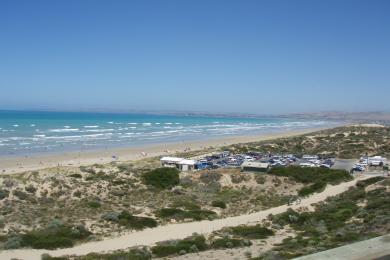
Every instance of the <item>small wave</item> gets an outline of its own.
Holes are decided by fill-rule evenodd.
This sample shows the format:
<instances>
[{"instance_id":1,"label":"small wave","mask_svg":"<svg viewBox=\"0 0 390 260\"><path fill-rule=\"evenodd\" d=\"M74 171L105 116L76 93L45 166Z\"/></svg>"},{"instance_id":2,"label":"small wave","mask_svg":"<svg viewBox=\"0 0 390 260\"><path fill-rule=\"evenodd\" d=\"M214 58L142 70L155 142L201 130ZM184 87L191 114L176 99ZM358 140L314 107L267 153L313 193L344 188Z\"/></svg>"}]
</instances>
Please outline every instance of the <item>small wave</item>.
<instances>
[{"instance_id":1,"label":"small wave","mask_svg":"<svg viewBox=\"0 0 390 260\"><path fill-rule=\"evenodd\" d=\"M66 129L70 128L70 126L66 126L68 125L64 126L64 128L68 128Z\"/></svg>"},{"instance_id":2,"label":"small wave","mask_svg":"<svg viewBox=\"0 0 390 260\"><path fill-rule=\"evenodd\" d=\"M49 129L49 132L59 132L57 133L66 132L77 132L80 130L77 128L67 128L65 129Z\"/></svg>"},{"instance_id":3,"label":"small wave","mask_svg":"<svg viewBox=\"0 0 390 260\"><path fill-rule=\"evenodd\" d=\"M114 124L114 122L110 121L111 122L106 122L109 124Z\"/></svg>"},{"instance_id":4,"label":"small wave","mask_svg":"<svg viewBox=\"0 0 390 260\"><path fill-rule=\"evenodd\" d=\"M115 130L113 129L88 129L90 130L86 130L82 132L98 132L96 133L105 132L110 132Z\"/></svg>"},{"instance_id":5,"label":"small wave","mask_svg":"<svg viewBox=\"0 0 390 260\"><path fill-rule=\"evenodd\" d=\"M13 125L13 127L20 127L18 126L20 125L17 124Z\"/></svg>"},{"instance_id":6,"label":"small wave","mask_svg":"<svg viewBox=\"0 0 390 260\"><path fill-rule=\"evenodd\" d=\"M30 127L35 127L36 125L35 124L31 124Z\"/></svg>"},{"instance_id":7,"label":"small wave","mask_svg":"<svg viewBox=\"0 0 390 260\"><path fill-rule=\"evenodd\" d=\"M77 140L88 139L100 137L108 137L112 135L112 133L103 133L105 134L100 134L82 135L64 136L50 136L46 137L46 139L61 140Z\"/></svg>"},{"instance_id":8,"label":"small wave","mask_svg":"<svg viewBox=\"0 0 390 260\"><path fill-rule=\"evenodd\" d=\"M96 125L88 125L84 126L84 128L97 128L100 126Z\"/></svg>"},{"instance_id":9,"label":"small wave","mask_svg":"<svg viewBox=\"0 0 390 260\"><path fill-rule=\"evenodd\" d=\"M153 124L149 123L143 123L144 126L151 126Z\"/></svg>"}]
</instances>

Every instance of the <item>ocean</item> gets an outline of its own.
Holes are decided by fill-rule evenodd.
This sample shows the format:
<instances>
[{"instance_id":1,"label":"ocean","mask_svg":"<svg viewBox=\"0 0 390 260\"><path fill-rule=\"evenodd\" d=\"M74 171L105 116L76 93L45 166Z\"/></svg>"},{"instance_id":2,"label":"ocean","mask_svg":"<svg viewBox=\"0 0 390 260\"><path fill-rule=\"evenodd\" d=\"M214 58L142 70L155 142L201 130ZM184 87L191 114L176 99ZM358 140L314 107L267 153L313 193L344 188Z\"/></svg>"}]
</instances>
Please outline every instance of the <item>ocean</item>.
<instances>
[{"instance_id":1,"label":"ocean","mask_svg":"<svg viewBox=\"0 0 390 260\"><path fill-rule=\"evenodd\" d=\"M277 118L250 118L166 115L107 113L59 112L12 111L0 111L0 156L26 156L31 154L76 151L95 150L108 148L137 146L147 144L155 144L167 142L176 142L217 138L221 137L268 134L292 130L301 130L318 127L329 127L341 123L332 121Z\"/></svg>"}]
</instances>

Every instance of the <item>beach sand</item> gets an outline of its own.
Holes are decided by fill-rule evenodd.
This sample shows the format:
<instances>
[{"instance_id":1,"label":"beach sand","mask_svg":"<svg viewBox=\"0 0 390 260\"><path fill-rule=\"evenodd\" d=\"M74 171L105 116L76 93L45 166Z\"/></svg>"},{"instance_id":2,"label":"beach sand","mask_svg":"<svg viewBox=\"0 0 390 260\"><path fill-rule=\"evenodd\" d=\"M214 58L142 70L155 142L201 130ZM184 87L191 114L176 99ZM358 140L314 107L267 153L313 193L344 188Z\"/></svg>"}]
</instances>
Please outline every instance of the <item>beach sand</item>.
<instances>
[{"instance_id":1,"label":"beach sand","mask_svg":"<svg viewBox=\"0 0 390 260\"><path fill-rule=\"evenodd\" d=\"M323 129L324 128L312 128L299 131L288 131L271 134L266 134L251 136L243 136L227 137L215 139L191 141L185 141L177 143L169 143L123 148L116 148L93 151L72 152L57 154L48 154L34 155L22 157L0 157L0 174L11 174L48 168L59 166L83 166L95 164L103 164L115 161L120 162L130 161L149 157L166 155L184 151L189 149L192 151L197 150L201 150L212 147L216 148L233 144L267 140L284 137L294 136L304 134Z\"/></svg>"}]
</instances>

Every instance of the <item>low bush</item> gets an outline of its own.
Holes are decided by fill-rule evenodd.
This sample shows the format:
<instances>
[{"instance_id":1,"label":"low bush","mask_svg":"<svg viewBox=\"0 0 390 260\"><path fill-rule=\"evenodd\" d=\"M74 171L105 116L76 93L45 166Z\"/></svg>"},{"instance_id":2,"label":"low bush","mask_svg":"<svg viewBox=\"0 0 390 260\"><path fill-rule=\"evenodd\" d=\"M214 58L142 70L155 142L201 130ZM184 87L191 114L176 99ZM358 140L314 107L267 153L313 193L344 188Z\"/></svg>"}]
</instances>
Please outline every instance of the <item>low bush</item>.
<instances>
[{"instance_id":1,"label":"low bush","mask_svg":"<svg viewBox=\"0 0 390 260\"><path fill-rule=\"evenodd\" d=\"M119 224L127 227L132 229L141 230L145 228L152 228L157 226L157 222L156 220L152 218L135 216L131 215L130 213L126 211L122 211L118 216L118 222Z\"/></svg>"},{"instance_id":2,"label":"low bush","mask_svg":"<svg viewBox=\"0 0 390 260\"><path fill-rule=\"evenodd\" d=\"M212 206L214 207L218 207L224 209L226 208L226 203L224 201L218 200L214 200L216 201L212 201Z\"/></svg>"},{"instance_id":3,"label":"low bush","mask_svg":"<svg viewBox=\"0 0 390 260\"><path fill-rule=\"evenodd\" d=\"M87 255L74 258L74 260L150 260L151 258L151 252L147 249L149 248L143 247L145 248L136 248L125 251L119 251L108 253L103 254L95 253L91 253Z\"/></svg>"},{"instance_id":4,"label":"low bush","mask_svg":"<svg viewBox=\"0 0 390 260\"><path fill-rule=\"evenodd\" d=\"M242 226L232 227L231 229L233 234L240 237L251 239L263 239L268 237L274 235L273 231L260 225L257 225L253 226Z\"/></svg>"},{"instance_id":5,"label":"low bush","mask_svg":"<svg viewBox=\"0 0 390 260\"><path fill-rule=\"evenodd\" d=\"M252 244L252 242L248 240L235 238L222 238L212 241L211 246L211 247L216 249L227 248L233 248L240 247L251 246Z\"/></svg>"},{"instance_id":6,"label":"low bush","mask_svg":"<svg viewBox=\"0 0 390 260\"><path fill-rule=\"evenodd\" d=\"M304 168L296 166L290 166L288 167L276 167L271 169L269 173L274 175L292 178L293 179L298 182L306 184L312 183L320 181L327 183L333 184L337 184L343 181L351 180L352 176L348 172L344 170L339 170L331 169L316 167L312 167Z\"/></svg>"},{"instance_id":7,"label":"low bush","mask_svg":"<svg viewBox=\"0 0 390 260\"><path fill-rule=\"evenodd\" d=\"M70 177L75 178L82 178L82 175L78 173L74 173L74 174L69 175Z\"/></svg>"},{"instance_id":8,"label":"low bush","mask_svg":"<svg viewBox=\"0 0 390 260\"><path fill-rule=\"evenodd\" d=\"M184 253L203 251L207 249L208 248L205 237L201 235L193 235L193 236L186 238L182 240L169 241L167 242L161 243L151 248L153 254L158 257L164 257L177 254L186 254Z\"/></svg>"},{"instance_id":9,"label":"low bush","mask_svg":"<svg viewBox=\"0 0 390 260\"><path fill-rule=\"evenodd\" d=\"M101 203L99 201L93 200L94 201L89 201L87 202L87 206L91 208L99 208L101 207Z\"/></svg>"},{"instance_id":10,"label":"low bush","mask_svg":"<svg viewBox=\"0 0 390 260\"><path fill-rule=\"evenodd\" d=\"M174 208L165 208L158 210L156 213L156 215L162 218L169 219L178 219L176 220L191 219L196 220L198 221L206 219L212 219L216 217L217 215L214 211L204 210L199 209L195 210L185 210Z\"/></svg>"},{"instance_id":11,"label":"low bush","mask_svg":"<svg viewBox=\"0 0 390 260\"><path fill-rule=\"evenodd\" d=\"M99 180L106 181L111 181L113 178L114 177L102 171L97 172L97 174L94 170L94 173L92 173L85 178L86 181L101 181Z\"/></svg>"},{"instance_id":12,"label":"low bush","mask_svg":"<svg viewBox=\"0 0 390 260\"><path fill-rule=\"evenodd\" d=\"M304 187L299 190L298 193L299 196L306 196L316 192L320 192L324 190L326 186L326 183L322 181L318 181L310 185Z\"/></svg>"},{"instance_id":13,"label":"low bush","mask_svg":"<svg viewBox=\"0 0 390 260\"><path fill-rule=\"evenodd\" d=\"M172 207L177 208L182 208L188 210L200 210L201 208L200 206L192 201L186 200L176 200L172 205Z\"/></svg>"},{"instance_id":14,"label":"low bush","mask_svg":"<svg viewBox=\"0 0 390 260\"><path fill-rule=\"evenodd\" d=\"M260 174L256 174L255 177L256 182L259 184L264 184L266 181L266 177Z\"/></svg>"},{"instance_id":15,"label":"low bush","mask_svg":"<svg viewBox=\"0 0 390 260\"><path fill-rule=\"evenodd\" d=\"M179 175L179 171L175 168L169 168L163 167L165 168L158 168L154 170L142 174L142 177L144 184L152 186L159 189L168 189L173 187L179 184L180 180Z\"/></svg>"},{"instance_id":16,"label":"low bush","mask_svg":"<svg viewBox=\"0 0 390 260\"><path fill-rule=\"evenodd\" d=\"M18 199L22 200L26 200L28 198L28 194L20 190L14 190L13 193L13 195L17 197Z\"/></svg>"},{"instance_id":17,"label":"low bush","mask_svg":"<svg viewBox=\"0 0 390 260\"><path fill-rule=\"evenodd\" d=\"M132 165L130 164L119 164L121 165L117 165L118 170L121 172L130 172L128 171L132 170Z\"/></svg>"},{"instance_id":18,"label":"low bush","mask_svg":"<svg viewBox=\"0 0 390 260\"><path fill-rule=\"evenodd\" d=\"M219 173L214 171L206 171L208 172L203 172L200 176L200 178L199 178L203 183L208 184L213 182L217 182L221 179L222 175L222 174Z\"/></svg>"},{"instance_id":19,"label":"low bush","mask_svg":"<svg viewBox=\"0 0 390 260\"><path fill-rule=\"evenodd\" d=\"M35 249L54 249L59 248L72 247L75 241L86 239L91 233L82 226L70 227L65 225L59 224L49 224L47 228L42 230L38 230L29 232L21 236L21 246L26 247L31 247Z\"/></svg>"},{"instance_id":20,"label":"low bush","mask_svg":"<svg viewBox=\"0 0 390 260\"><path fill-rule=\"evenodd\" d=\"M0 189L0 200L2 200L8 197L9 195L9 191L8 190Z\"/></svg>"},{"instance_id":21,"label":"low bush","mask_svg":"<svg viewBox=\"0 0 390 260\"><path fill-rule=\"evenodd\" d=\"M288 177L298 182L305 184L312 184L302 188L299 192L299 196L306 196L315 192L321 191L325 188L327 184L338 184L344 181L352 180L352 176L348 172L344 170L338 170L316 167L303 168L296 166L291 166L287 167L276 167L271 169L269 173L278 176Z\"/></svg>"},{"instance_id":22,"label":"low bush","mask_svg":"<svg viewBox=\"0 0 390 260\"><path fill-rule=\"evenodd\" d=\"M376 176L376 177L369 178L364 180L361 180L356 183L356 186L361 187L366 187L373 184L383 180L386 178L380 176Z\"/></svg>"},{"instance_id":23,"label":"low bush","mask_svg":"<svg viewBox=\"0 0 390 260\"><path fill-rule=\"evenodd\" d=\"M37 189L37 188L32 185L29 185L25 187L25 190L30 193L35 193Z\"/></svg>"}]
</instances>

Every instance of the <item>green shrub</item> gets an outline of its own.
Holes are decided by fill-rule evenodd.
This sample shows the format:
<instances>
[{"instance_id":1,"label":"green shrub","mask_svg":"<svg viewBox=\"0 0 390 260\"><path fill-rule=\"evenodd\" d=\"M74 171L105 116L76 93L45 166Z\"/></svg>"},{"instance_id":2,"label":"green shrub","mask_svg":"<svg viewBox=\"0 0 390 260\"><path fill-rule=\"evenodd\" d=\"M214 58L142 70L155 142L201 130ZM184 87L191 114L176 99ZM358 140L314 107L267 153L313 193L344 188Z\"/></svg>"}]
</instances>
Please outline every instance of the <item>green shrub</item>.
<instances>
[{"instance_id":1,"label":"green shrub","mask_svg":"<svg viewBox=\"0 0 390 260\"><path fill-rule=\"evenodd\" d=\"M233 234L240 237L251 239L263 239L268 237L274 235L273 231L260 225L257 225L253 226L242 226L232 227L231 229Z\"/></svg>"},{"instance_id":2,"label":"green shrub","mask_svg":"<svg viewBox=\"0 0 390 260\"><path fill-rule=\"evenodd\" d=\"M191 218L198 221L206 219L214 219L217 215L214 211L206 210L192 210L185 212L184 217L185 218Z\"/></svg>"},{"instance_id":3,"label":"green shrub","mask_svg":"<svg viewBox=\"0 0 390 260\"><path fill-rule=\"evenodd\" d=\"M121 164L117 166L118 170L121 172L127 172L131 170L132 170L132 165L130 164Z\"/></svg>"},{"instance_id":4,"label":"green shrub","mask_svg":"<svg viewBox=\"0 0 390 260\"><path fill-rule=\"evenodd\" d=\"M182 218L183 213L184 215L184 210L179 209L175 208L162 208L156 212L156 215L162 218Z\"/></svg>"},{"instance_id":5,"label":"green shrub","mask_svg":"<svg viewBox=\"0 0 390 260\"><path fill-rule=\"evenodd\" d=\"M211 246L211 247L216 249L225 248L234 248L238 247L251 246L252 244L253 243L248 240L241 239L235 238L222 238L212 241Z\"/></svg>"},{"instance_id":6,"label":"green shrub","mask_svg":"<svg viewBox=\"0 0 390 260\"><path fill-rule=\"evenodd\" d=\"M37 188L32 185L29 185L25 187L25 190L30 193L35 193L37 189Z\"/></svg>"},{"instance_id":7,"label":"green shrub","mask_svg":"<svg viewBox=\"0 0 390 260\"><path fill-rule=\"evenodd\" d=\"M8 190L0 189L0 200L1 200L8 197L9 195L9 191Z\"/></svg>"},{"instance_id":8,"label":"green shrub","mask_svg":"<svg viewBox=\"0 0 390 260\"><path fill-rule=\"evenodd\" d=\"M150 260L151 258L151 254L149 250L145 247L146 248L139 248L131 249L127 251L119 251L101 254L99 253L92 253L88 254L88 255L75 257L74 260Z\"/></svg>"},{"instance_id":9,"label":"green shrub","mask_svg":"<svg viewBox=\"0 0 390 260\"><path fill-rule=\"evenodd\" d=\"M53 257L48 254L42 254L41 256L41 260L68 260L71 258L65 257Z\"/></svg>"},{"instance_id":10,"label":"green shrub","mask_svg":"<svg viewBox=\"0 0 390 260\"><path fill-rule=\"evenodd\" d=\"M201 208L200 206L192 201L186 200L177 200L179 201L175 201L172 205L172 207L177 208L183 208L187 210L200 210Z\"/></svg>"},{"instance_id":11,"label":"green shrub","mask_svg":"<svg viewBox=\"0 0 390 260\"><path fill-rule=\"evenodd\" d=\"M207 249L208 248L207 246L205 237L201 235L193 235L193 236L183 239L184 240L169 241L169 243L165 242L166 243L161 243L151 248L153 254L158 257L164 257L176 254L183 252L187 253L192 252L203 251Z\"/></svg>"},{"instance_id":12,"label":"green shrub","mask_svg":"<svg viewBox=\"0 0 390 260\"><path fill-rule=\"evenodd\" d=\"M264 184L266 181L266 177L260 174L256 174L255 177L256 182L259 184Z\"/></svg>"},{"instance_id":13,"label":"green shrub","mask_svg":"<svg viewBox=\"0 0 390 260\"><path fill-rule=\"evenodd\" d=\"M185 219L193 219L198 221L206 219L211 219L215 218L217 214L213 211L205 210L197 209L199 210L185 210L174 208L165 208L158 210L156 213L156 215L162 218L176 219L180 220Z\"/></svg>"},{"instance_id":14,"label":"green shrub","mask_svg":"<svg viewBox=\"0 0 390 260\"><path fill-rule=\"evenodd\" d=\"M316 192L319 192L324 190L326 186L326 183L322 181L318 181L310 185L304 187L299 190L298 193L299 196L306 196Z\"/></svg>"},{"instance_id":15,"label":"green shrub","mask_svg":"<svg viewBox=\"0 0 390 260\"><path fill-rule=\"evenodd\" d=\"M380 176L376 176L376 177L369 178L364 180L361 180L356 183L356 186L361 187L366 187L373 184L383 180L386 178Z\"/></svg>"},{"instance_id":16,"label":"green shrub","mask_svg":"<svg viewBox=\"0 0 390 260\"><path fill-rule=\"evenodd\" d=\"M280 167L272 168L269 173L278 176L288 177L298 182L305 184L312 184L305 187L300 190L299 193L300 196L306 196L312 193L321 191L325 188L327 184L337 184L341 182L351 180L352 176L348 172L344 170L338 170L316 167L304 168L296 166L291 166L287 167Z\"/></svg>"},{"instance_id":17,"label":"green shrub","mask_svg":"<svg viewBox=\"0 0 390 260\"><path fill-rule=\"evenodd\" d=\"M158 168L149 172L142 174L142 177L143 181L146 185L150 185L156 188L161 189L168 189L173 187L179 184L180 179L179 178L179 171L175 168L167 168L163 167L165 168Z\"/></svg>"},{"instance_id":18,"label":"green shrub","mask_svg":"<svg viewBox=\"0 0 390 260\"><path fill-rule=\"evenodd\" d=\"M28 194L22 191L18 190L14 190L13 193L13 195L17 197L18 199L22 200L26 200L28 198Z\"/></svg>"},{"instance_id":19,"label":"green shrub","mask_svg":"<svg viewBox=\"0 0 390 260\"><path fill-rule=\"evenodd\" d=\"M88 237L91 233L82 226L73 227L65 226L60 224L58 225L49 225L46 229L33 231L26 233L21 236L21 246L26 247L31 247L35 249L54 249L59 248L72 247L75 241L83 240Z\"/></svg>"},{"instance_id":20,"label":"green shrub","mask_svg":"<svg viewBox=\"0 0 390 260\"><path fill-rule=\"evenodd\" d=\"M113 176L111 176L102 171L97 172L93 171L95 173L92 173L88 176L85 179L85 180L90 181L97 181L101 180L110 181L113 179Z\"/></svg>"},{"instance_id":21,"label":"green shrub","mask_svg":"<svg viewBox=\"0 0 390 260\"><path fill-rule=\"evenodd\" d=\"M99 208L101 207L101 203L98 201L88 201L87 204L88 207L93 208Z\"/></svg>"},{"instance_id":22,"label":"green shrub","mask_svg":"<svg viewBox=\"0 0 390 260\"><path fill-rule=\"evenodd\" d=\"M118 222L119 224L127 227L128 228L136 229L137 230L141 230L148 227L152 228L157 226L157 222L156 220L152 218L135 216L131 215L130 213L126 211L122 211L118 216Z\"/></svg>"},{"instance_id":23,"label":"green shrub","mask_svg":"<svg viewBox=\"0 0 390 260\"><path fill-rule=\"evenodd\" d=\"M214 200L216 201L212 201L212 206L214 207L218 207L224 209L226 208L226 203L224 201L218 200Z\"/></svg>"},{"instance_id":24,"label":"green shrub","mask_svg":"<svg viewBox=\"0 0 390 260\"><path fill-rule=\"evenodd\" d=\"M77 178L82 178L82 175L78 173L74 173L74 174L69 175L70 177Z\"/></svg>"}]
</instances>

